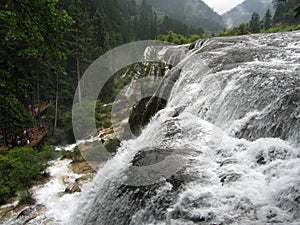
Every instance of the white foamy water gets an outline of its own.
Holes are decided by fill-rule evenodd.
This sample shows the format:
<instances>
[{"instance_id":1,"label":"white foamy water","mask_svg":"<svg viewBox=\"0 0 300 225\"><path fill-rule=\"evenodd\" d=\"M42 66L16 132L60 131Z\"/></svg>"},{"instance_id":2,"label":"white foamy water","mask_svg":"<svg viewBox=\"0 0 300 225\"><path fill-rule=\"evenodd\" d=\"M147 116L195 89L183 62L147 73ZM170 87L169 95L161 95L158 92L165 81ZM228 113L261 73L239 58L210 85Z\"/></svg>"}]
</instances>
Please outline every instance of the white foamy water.
<instances>
[{"instance_id":1,"label":"white foamy water","mask_svg":"<svg viewBox=\"0 0 300 225\"><path fill-rule=\"evenodd\" d=\"M53 224L66 224L70 219L70 213L78 201L79 193L68 194L64 193L65 190L75 184L75 180L81 176L81 175L73 173L69 167L72 160L57 160L59 161L54 161L52 166L47 169L47 171L51 177L49 182L43 185L39 186L33 188L33 196L36 200L38 204L45 206L45 213L43 216L49 221L53 221Z\"/></svg>"},{"instance_id":2,"label":"white foamy water","mask_svg":"<svg viewBox=\"0 0 300 225\"><path fill-rule=\"evenodd\" d=\"M118 154L99 171L94 181L92 190L82 193L79 207L74 213L74 218L70 224L185 224L300 224L300 151L299 147L300 135L299 42L300 32L223 38L215 38L203 43L185 55L184 59L177 65L181 68L180 75L173 88L166 108L156 114L137 139L123 142Z\"/></svg>"}]
</instances>

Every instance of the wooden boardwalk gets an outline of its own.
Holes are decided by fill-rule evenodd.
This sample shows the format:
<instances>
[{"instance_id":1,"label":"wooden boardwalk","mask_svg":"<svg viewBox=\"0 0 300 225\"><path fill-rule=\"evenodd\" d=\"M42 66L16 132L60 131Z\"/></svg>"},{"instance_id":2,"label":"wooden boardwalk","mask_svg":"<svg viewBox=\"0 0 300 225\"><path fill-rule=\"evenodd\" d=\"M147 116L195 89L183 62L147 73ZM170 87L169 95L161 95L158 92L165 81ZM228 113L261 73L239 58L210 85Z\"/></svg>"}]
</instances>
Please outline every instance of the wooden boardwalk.
<instances>
[{"instance_id":1,"label":"wooden boardwalk","mask_svg":"<svg viewBox=\"0 0 300 225\"><path fill-rule=\"evenodd\" d=\"M38 145L47 134L48 132L48 130L46 129L42 131L37 130L39 129L34 129L34 133L33 140L26 146L30 147L34 147Z\"/></svg>"},{"instance_id":2,"label":"wooden boardwalk","mask_svg":"<svg viewBox=\"0 0 300 225\"><path fill-rule=\"evenodd\" d=\"M54 101L50 102L43 102L43 103L39 105L35 105L36 108L37 106L38 110L37 114L34 114L31 110L30 112L32 115L33 116L36 118L37 117L47 109L51 106L54 105Z\"/></svg>"},{"instance_id":3,"label":"wooden boardwalk","mask_svg":"<svg viewBox=\"0 0 300 225\"><path fill-rule=\"evenodd\" d=\"M43 129L39 130L37 126L36 125L33 129L33 138L29 144L26 146L30 147L34 147L38 145L43 139L47 134L48 132L47 126L48 125L44 124ZM38 107L38 112L35 116L32 111L31 114L33 115L35 119L36 118L42 113L46 110L51 106L54 105L54 101L50 101L52 102L44 102L38 106L37 105L34 107ZM38 125L39 127L39 124Z\"/></svg>"}]
</instances>

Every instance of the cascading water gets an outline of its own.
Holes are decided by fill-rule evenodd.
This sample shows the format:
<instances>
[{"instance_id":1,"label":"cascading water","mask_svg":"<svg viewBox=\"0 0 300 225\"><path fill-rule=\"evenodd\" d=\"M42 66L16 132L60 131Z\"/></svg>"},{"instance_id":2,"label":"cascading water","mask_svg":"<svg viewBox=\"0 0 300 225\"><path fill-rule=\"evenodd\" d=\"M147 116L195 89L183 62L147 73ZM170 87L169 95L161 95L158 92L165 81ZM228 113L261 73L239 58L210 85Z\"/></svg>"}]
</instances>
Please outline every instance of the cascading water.
<instances>
[{"instance_id":1,"label":"cascading water","mask_svg":"<svg viewBox=\"0 0 300 225\"><path fill-rule=\"evenodd\" d=\"M99 171L89 191L82 194L81 204L75 213L71 224L244 224L300 224L300 93L300 42L300 32L289 33L244 36L238 37L214 38L203 43L195 45L194 49L190 50L178 65L180 69L180 75L171 92L166 108L160 111L154 116L138 138L133 140L123 141L118 153Z\"/></svg>"}]
</instances>

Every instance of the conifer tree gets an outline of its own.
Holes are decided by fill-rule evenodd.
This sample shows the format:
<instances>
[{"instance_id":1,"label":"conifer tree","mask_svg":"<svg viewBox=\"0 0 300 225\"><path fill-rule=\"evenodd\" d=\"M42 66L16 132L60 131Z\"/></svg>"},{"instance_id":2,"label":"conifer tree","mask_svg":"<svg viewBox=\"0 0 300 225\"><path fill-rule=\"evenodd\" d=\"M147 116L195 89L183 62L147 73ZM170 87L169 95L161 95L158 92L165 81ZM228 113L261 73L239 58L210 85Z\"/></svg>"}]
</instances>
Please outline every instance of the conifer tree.
<instances>
[{"instance_id":1,"label":"conifer tree","mask_svg":"<svg viewBox=\"0 0 300 225\"><path fill-rule=\"evenodd\" d=\"M259 32L261 27L260 18L259 14L256 12L254 12L251 17L251 19L249 23L249 28L250 32L254 33L258 33Z\"/></svg>"},{"instance_id":2,"label":"conifer tree","mask_svg":"<svg viewBox=\"0 0 300 225\"><path fill-rule=\"evenodd\" d=\"M266 30L271 28L272 26L272 17L270 9L269 8L266 12L266 13L263 20L264 29Z\"/></svg>"}]
</instances>

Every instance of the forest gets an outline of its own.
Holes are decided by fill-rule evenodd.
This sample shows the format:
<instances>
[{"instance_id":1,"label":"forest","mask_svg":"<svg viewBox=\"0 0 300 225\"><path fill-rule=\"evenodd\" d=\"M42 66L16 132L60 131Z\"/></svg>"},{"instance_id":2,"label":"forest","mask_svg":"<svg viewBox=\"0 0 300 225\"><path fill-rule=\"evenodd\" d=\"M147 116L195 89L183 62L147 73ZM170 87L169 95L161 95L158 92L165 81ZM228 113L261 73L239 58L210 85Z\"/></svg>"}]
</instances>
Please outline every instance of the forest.
<instances>
[{"instance_id":1,"label":"forest","mask_svg":"<svg viewBox=\"0 0 300 225\"><path fill-rule=\"evenodd\" d=\"M0 29L1 39L1 75L0 79L1 89L1 108L0 143L6 143L12 137L26 129L33 126L34 121L28 109L29 106L39 105L46 101L58 99L58 117L54 128L64 128L64 134L70 128L70 109L75 88L79 79L89 64L102 54L110 49L123 43L137 40L154 39L159 33L166 33L170 30L187 35L195 32L192 28L167 16L157 15L145 1L138 3L133 0L115 0L91 1L85 0L79 1L65 0L61 1L53 0L41 0L31 1L2 1L0 15L1 25ZM103 101L111 97L109 92L103 95Z\"/></svg>"},{"instance_id":2,"label":"forest","mask_svg":"<svg viewBox=\"0 0 300 225\"><path fill-rule=\"evenodd\" d=\"M140 1L129 0L8 0L0 2L0 34L1 38L0 79L0 141L1 145L0 160L0 202L5 201L17 191L29 188L32 184L31 180L36 180L40 177L39 173L43 170L45 159L50 159L54 150L47 146L38 147L35 153L27 142L20 144L15 140L30 128L39 130L41 124L46 127L48 134L46 141L50 144L73 142L71 116L71 110L75 89L86 68L99 56L109 50L121 44L139 40L155 39L182 44L219 34L207 34L202 27L195 28L173 19L169 16L158 12L144 0ZM250 22L232 30L224 30L219 36L255 33L275 29L282 29L287 26L299 26L300 21L299 12L299 6L296 0L288 1L275 1L276 12L274 16L267 12L265 17L261 19L254 13ZM113 78L99 97L99 105L111 102L114 97L111 93L115 85L123 86L129 81L121 81ZM49 107L44 115L35 116L33 109L41 106L49 102ZM17 171L21 171L25 169L30 172L22 179ZM25 147L28 157L24 156L24 151L19 149L10 150L21 145ZM21 165L22 160L28 164ZM25 185L16 185L21 183Z\"/></svg>"}]
</instances>

